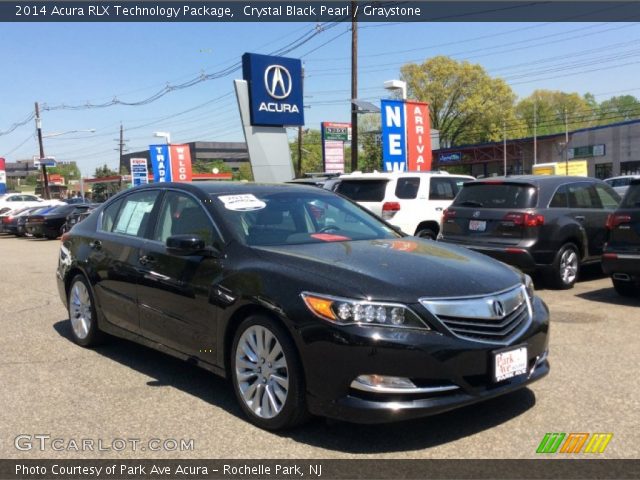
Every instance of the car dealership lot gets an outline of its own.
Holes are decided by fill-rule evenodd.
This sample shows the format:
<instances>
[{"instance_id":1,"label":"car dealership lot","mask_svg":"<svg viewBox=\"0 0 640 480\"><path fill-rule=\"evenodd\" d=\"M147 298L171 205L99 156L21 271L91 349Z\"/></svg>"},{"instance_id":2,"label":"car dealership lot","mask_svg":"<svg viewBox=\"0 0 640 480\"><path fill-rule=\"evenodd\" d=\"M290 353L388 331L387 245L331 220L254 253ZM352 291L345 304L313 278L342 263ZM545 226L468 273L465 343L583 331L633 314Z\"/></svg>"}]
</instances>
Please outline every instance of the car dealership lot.
<instances>
[{"instance_id":1,"label":"car dealership lot","mask_svg":"<svg viewBox=\"0 0 640 480\"><path fill-rule=\"evenodd\" d=\"M540 294L550 306L552 317L550 356L552 368L549 376L520 392L446 414L407 423L371 426L316 420L296 430L278 434L262 431L245 421L227 382L199 369L152 350L119 340L91 351L71 343L67 316L54 285L59 241L23 239L0 235L2 266L0 289L0 316L2 324L0 367L0 458L113 458L142 457L165 458L359 458L367 456L394 458L531 458L546 432L612 432L614 436L603 458L637 458L640 451L640 393L636 373L640 358L640 301L618 298L608 280L591 267L572 291L540 290ZM20 435L47 435L65 440L57 445L69 445L69 440L93 439L108 447L116 439L140 439L144 446L149 439L194 440L190 451L94 451L79 452L72 449L39 451L35 440L31 450L21 452L14 447L14 438Z\"/></svg>"}]
</instances>

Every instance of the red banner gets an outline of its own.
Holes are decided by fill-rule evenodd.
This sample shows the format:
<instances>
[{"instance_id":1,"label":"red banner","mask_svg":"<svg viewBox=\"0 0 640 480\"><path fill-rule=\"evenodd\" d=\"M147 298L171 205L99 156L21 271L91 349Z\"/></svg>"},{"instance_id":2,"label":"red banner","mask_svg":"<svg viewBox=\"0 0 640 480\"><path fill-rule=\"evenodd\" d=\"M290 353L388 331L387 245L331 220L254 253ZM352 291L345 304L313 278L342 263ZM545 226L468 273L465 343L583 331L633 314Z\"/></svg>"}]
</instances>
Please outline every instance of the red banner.
<instances>
[{"instance_id":1,"label":"red banner","mask_svg":"<svg viewBox=\"0 0 640 480\"><path fill-rule=\"evenodd\" d=\"M171 177L173 182L192 182L192 167L189 146L187 145L175 145L171 144L170 149Z\"/></svg>"},{"instance_id":2,"label":"red banner","mask_svg":"<svg viewBox=\"0 0 640 480\"><path fill-rule=\"evenodd\" d=\"M427 171L431 170L432 162L432 156L430 126L429 108L427 103L407 101L405 105L406 109L407 127L406 125L407 137L407 171Z\"/></svg>"}]
</instances>

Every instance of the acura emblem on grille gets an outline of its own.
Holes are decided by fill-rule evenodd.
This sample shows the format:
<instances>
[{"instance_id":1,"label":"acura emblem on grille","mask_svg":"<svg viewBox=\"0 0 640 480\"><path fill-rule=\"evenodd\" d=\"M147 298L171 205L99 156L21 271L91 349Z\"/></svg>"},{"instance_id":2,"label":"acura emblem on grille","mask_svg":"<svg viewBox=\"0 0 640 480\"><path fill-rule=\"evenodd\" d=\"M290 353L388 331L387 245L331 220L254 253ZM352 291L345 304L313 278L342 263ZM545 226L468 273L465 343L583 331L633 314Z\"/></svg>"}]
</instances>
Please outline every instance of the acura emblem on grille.
<instances>
[{"instance_id":1,"label":"acura emblem on grille","mask_svg":"<svg viewBox=\"0 0 640 480\"><path fill-rule=\"evenodd\" d=\"M492 303L492 309L494 313L497 317L501 318L504 316L505 312L504 306L502 302L498 300L493 300Z\"/></svg>"}]
</instances>

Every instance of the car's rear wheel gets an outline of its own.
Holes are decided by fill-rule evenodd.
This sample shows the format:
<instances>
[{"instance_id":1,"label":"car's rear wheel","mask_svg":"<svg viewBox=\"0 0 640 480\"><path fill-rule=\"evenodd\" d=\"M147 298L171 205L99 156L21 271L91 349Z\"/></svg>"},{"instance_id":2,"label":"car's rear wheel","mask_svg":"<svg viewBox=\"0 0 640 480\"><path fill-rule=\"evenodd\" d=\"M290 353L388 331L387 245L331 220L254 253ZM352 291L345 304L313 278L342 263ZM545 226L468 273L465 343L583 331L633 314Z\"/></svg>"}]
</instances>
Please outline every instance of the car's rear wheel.
<instances>
[{"instance_id":1,"label":"car's rear wheel","mask_svg":"<svg viewBox=\"0 0 640 480\"><path fill-rule=\"evenodd\" d=\"M264 315L252 315L242 322L236 332L231 353L231 369L234 391L242 409L251 422L262 428L273 430L288 428L296 425L307 419L303 376L297 353L288 333L284 329Z\"/></svg>"},{"instance_id":2,"label":"car's rear wheel","mask_svg":"<svg viewBox=\"0 0 640 480\"><path fill-rule=\"evenodd\" d=\"M573 287L578 277L580 262L580 256L578 248L572 243L567 243L560 248L555 257L550 274L550 283L552 287L559 289L569 289Z\"/></svg>"},{"instance_id":3,"label":"car's rear wheel","mask_svg":"<svg viewBox=\"0 0 640 480\"><path fill-rule=\"evenodd\" d=\"M72 336L75 343L85 347L89 347L98 344L104 337L97 324L97 316L93 296L89 284L83 275L79 274L72 279L69 290L68 297L68 307Z\"/></svg>"},{"instance_id":4,"label":"car's rear wheel","mask_svg":"<svg viewBox=\"0 0 640 480\"><path fill-rule=\"evenodd\" d=\"M415 236L419 237L424 239L435 240L437 236L436 232L432 229L427 227L428 228L422 228L417 231Z\"/></svg>"},{"instance_id":5,"label":"car's rear wheel","mask_svg":"<svg viewBox=\"0 0 640 480\"><path fill-rule=\"evenodd\" d=\"M612 281L614 288L619 295L627 297L634 297L640 293L640 289L634 282L612 279Z\"/></svg>"}]
</instances>

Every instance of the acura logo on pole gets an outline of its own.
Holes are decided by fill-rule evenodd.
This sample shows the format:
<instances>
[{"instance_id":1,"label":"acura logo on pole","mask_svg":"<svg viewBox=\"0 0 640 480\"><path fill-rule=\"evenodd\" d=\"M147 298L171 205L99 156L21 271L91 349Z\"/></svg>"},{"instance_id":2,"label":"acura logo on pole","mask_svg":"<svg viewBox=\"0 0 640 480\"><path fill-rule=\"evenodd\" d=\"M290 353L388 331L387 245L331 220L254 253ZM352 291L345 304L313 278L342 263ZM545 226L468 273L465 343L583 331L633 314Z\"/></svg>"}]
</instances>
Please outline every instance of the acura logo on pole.
<instances>
[{"instance_id":1,"label":"acura logo on pole","mask_svg":"<svg viewBox=\"0 0 640 480\"><path fill-rule=\"evenodd\" d=\"M501 318L504 316L505 312L504 306L500 300L493 300L492 304L492 308L493 312L496 317Z\"/></svg>"},{"instance_id":2,"label":"acura logo on pole","mask_svg":"<svg viewBox=\"0 0 640 480\"><path fill-rule=\"evenodd\" d=\"M292 87L292 81L290 73L286 68L280 65L272 65L266 68L264 76L265 86L268 94L273 98L281 100L286 98L290 95Z\"/></svg>"}]
</instances>

